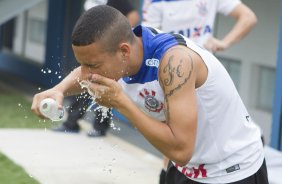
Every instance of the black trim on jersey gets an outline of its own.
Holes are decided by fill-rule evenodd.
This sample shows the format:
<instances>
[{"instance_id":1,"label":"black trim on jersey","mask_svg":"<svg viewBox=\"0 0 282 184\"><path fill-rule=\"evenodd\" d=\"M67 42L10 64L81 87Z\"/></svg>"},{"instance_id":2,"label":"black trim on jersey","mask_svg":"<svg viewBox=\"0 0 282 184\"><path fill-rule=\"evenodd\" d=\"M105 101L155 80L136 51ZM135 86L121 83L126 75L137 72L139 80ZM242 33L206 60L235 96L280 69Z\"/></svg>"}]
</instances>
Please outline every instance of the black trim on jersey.
<instances>
[{"instance_id":1,"label":"black trim on jersey","mask_svg":"<svg viewBox=\"0 0 282 184\"><path fill-rule=\"evenodd\" d=\"M159 34L159 32L155 29L151 27L147 27L149 30L155 34Z\"/></svg>"},{"instance_id":2,"label":"black trim on jersey","mask_svg":"<svg viewBox=\"0 0 282 184\"><path fill-rule=\"evenodd\" d=\"M187 47L186 41L184 39L181 35L173 33L169 33L174 37L175 37L175 38L179 45L182 45Z\"/></svg>"}]
</instances>

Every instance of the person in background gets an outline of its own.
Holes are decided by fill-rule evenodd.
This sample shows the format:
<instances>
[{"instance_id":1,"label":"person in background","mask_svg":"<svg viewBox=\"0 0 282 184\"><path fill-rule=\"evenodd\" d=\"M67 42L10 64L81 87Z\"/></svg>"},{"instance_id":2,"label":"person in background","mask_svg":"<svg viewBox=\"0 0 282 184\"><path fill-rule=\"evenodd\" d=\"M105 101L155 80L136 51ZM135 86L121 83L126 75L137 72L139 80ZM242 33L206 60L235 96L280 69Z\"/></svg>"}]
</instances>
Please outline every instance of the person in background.
<instances>
[{"instance_id":1,"label":"person in background","mask_svg":"<svg viewBox=\"0 0 282 184\"><path fill-rule=\"evenodd\" d=\"M109 6L113 7L120 11L122 14L126 16L131 26L134 27L139 23L140 19L139 13L138 12L132 5L129 0L86 0L84 4L84 9L87 10L95 6L105 4Z\"/></svg>"},{"instance_id":2,"label":"person in background","mask_svg":"<svg viewBox=\"0 0 282 184\"><path fill-rule=\"evenodd\" d=\"M152 0L143 0L142 5L142 19L144 22L144 16L146 16L147 12L148 9L150 5Z\"/></svg>"},{"instance_id":3,"label":"person in background","mask_svg":"<svg viewBox=\"0 0 282 184\"><path fill-rule=\"evenodd\" d=\"M183 0L152 0L149 6L147 1L146 4L147 9L143 14L142 25L157 28L165 32L179 33L189 38L201 46L212 52L223 51L239 41L249 33L256 24L257 20L255 13L252 10L239 0ZM234 27L221 39L214 37L214 24L217 13L220 13L235 19Z\"/></svg>"},{"instance_id":4,"label":"person in background","mask_svg":"<svg viewBox=\"0 0 282 184\"><path fill-rule=\"evenodd\" d=\"M72 47L76 58L80 66L75 69L58 84L52 88L34 95L31 110L40 117L39 105L42 100L48 97L55 98L61 108L65 96L69 94L78 94L84 91L80 86L78 79L89 83L88 90L99 97L94 100L102 106L115 108L129 120L146 139L170 160L165 179L165 184L199 184L203 183L262 184L268 184L267 171L264 156L264 152L259 129L254 123L238 93L234 84L228 73L217 58L210 52L198 46L187 38L179 34L161 33L157 30L141 26L132 29L127 20L118 10L105 5L101 5L92 8L85 12L77 21L72 34Z\"/></svg>"},{"instance_id":5,"label":"person in background","mask_svg":"<svg viewBox=\"0 0 282 184\"><path fill-rule=\"evenodd\" d=\"M199 45L214 53L219 51L223 51L238 42L248 34L256 24L257 20L255 13L252 10L239 0L151 0L145 0L143 6L143 17L142 24L146 26L157 28L165 32L178 33L183 35L189 38ZM214 24L217 13L220 13L226 16L232 17L235 21L233 28L221 39L214 37ZM160 177L160 184L164 184L164 179L168 162L168 159L164 157L164 168L161 172Z\"/></svg>"},{"instance_id":6,"label":"person in background","mask_svg":"<svg viewBox=\"0 0 282 184\"><path fill-rule=\"evenodd\" d=\"M58 127L51 129L58 132L78 133L80 129L78 122L79 119L83 118L89 105L92 103L92 99L87 92L81 95L74 97L70 97L71 104L68 111L68 115L67 120ZM132 27L136 26L139 22L139 15L136 9L132 6L128 0L86 0L84 4L84 9L87 10L95 6L105 4L109 6L113 7L120 11L124 16L126 16L129 22ZM100 108L95 111L96 116L92 124L94 128L86 133L90 137L96 137L105 136L110 124L112 117L110 110L107 112L107 116L102 116L102 112Z\"/></svg>"}]
</instances>

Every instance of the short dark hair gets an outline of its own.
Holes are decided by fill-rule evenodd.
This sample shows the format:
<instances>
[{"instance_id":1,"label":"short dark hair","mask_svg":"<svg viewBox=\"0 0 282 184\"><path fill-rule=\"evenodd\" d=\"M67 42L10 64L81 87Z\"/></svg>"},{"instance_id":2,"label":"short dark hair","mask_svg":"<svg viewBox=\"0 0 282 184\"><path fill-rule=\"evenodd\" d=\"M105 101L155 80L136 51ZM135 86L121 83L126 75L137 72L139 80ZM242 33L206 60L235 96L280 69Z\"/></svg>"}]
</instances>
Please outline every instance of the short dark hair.
<instances>
[{"instance_id":1,"label":"short dark hair","mask_svg":"<svg viewBox=\"0 0 282 184\"><path fill-rule=\"evenodd\" d=\"M102 41L103 46L106 51L115 52L118 47L118 44L123 41L127 41L132 42L134 37L132 32L131 27L126 17L120 12L114 8L106 5L100 5L94 7L83 13L77 21L73 30L72 35L72 44L75 46L86 46L98 41Z\"/></svg>"}]
</instances>

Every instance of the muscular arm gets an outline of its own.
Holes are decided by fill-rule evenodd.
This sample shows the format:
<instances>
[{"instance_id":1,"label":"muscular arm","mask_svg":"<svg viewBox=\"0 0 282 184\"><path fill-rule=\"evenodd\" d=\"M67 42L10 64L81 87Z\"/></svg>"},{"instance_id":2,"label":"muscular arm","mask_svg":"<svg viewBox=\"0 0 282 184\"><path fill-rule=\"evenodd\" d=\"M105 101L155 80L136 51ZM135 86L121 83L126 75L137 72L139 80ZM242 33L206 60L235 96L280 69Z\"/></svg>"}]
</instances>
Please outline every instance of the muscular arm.
<instances>
[{"instance_id":1,"label":"muscular arm","mask_svg":"<svg viewBox=\"0 0 282 184\"><path fill-rule=\"evenodd\" d=\"M165 155L170 159L180 165L185 165L191 158L193 152L195 141L197 122L197 107L195 93L195 68L193 58L188 52L181 48L170 50L163 58L159 70L159 80L163 88L165 96L165 99L167 123L163 123L155 120L146 115L131 101L127 97L123 97L118 101L123 101L122 104L117 107L118 111L125 115L144 136L152 144Z\"/></svg>"},{"instance_id":2,"label":"muscular arm","mask_svg":"<svg viewBox=\"0 0 282 184\"><path fill-rule=\"evenodd\" d=\"M229 15L235 18L236 19L236 23L230 32L224 37L223 41L229 46L239 41L250 32L257 22L257 19L255 13L249 8L244 4L242 3L238 5Z\"/></svg>"},{"instance_id":3,"label":"muscular arm","mask_svg":"<svg viewBox=\"0 0 282 184\"><path fill-rule=\"evenodd\" d=\"M212 37L209 38L204 45L205 48L213 52L222 51L228 48L239 41L249 33L255 25L257 21L257 20L256 16L252 10L242 3L241 3L228 15L236 19L236 22L234 26L222 40Z\"/></svg>"},{"instance_id":4,"label":"muscular arm","mask_svg":"<svg viewBox=\"0 0 282 184\"><path fill-rule=\"evenodd\" d=\"M41 101L46 98L52 98L56 100L58 104L59 108L62 108L64 96L72 95L81 93L83 90L80 86L77 79L81 78L81 73L80 66L73 71L58 84L52 88L42 92L34 95L32 104L31 109L34 113L40 117L45 118L41 113L39 109L40 108L39 106Z\"/></svg>"},{"instance_id":5,"label":"muscular arm","mask_svg":"<svg viewBox=\"0 0 282 184\"><path fill-rule=\"evenodd\" d=\"M53 88L60 91L65 95L63 96L68 96L78 94L84 91L79 84L79 80L82 80L81 69L81 67L78 67L75 69L67 76L58 84Z\"/></svg>"}]
</instances>

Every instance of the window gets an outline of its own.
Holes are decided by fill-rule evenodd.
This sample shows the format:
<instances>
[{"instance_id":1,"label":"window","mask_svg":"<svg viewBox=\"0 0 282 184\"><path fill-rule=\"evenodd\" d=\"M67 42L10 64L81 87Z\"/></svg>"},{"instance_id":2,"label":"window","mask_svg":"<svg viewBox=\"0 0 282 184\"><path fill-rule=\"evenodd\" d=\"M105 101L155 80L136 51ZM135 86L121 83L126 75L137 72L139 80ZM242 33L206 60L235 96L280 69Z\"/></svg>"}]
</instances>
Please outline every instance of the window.
<instances>
[{"instance_id":1,"label":"window","mask_svg":"<svg viewBox=\"0 0 282 184\"><path fill-rule=\"evenodd\" d=\"M46 25L46 22L38 19L30 18L29 22L29 26L28 30L29 30L28 34L28 39L32 42L40 44L45 44Z\"/></svg>"},{"instance_id":2,"label":"window","mask_svg":"<svg viewBox=\"0 0 282 184\"><path fill-rule=\"evenodd\" d=\"M218 57L220 61L226 69L233 81L237 89L238 90L239 90L240 80L240 74L241 66L241 62L233 59L228 58Z\"/></svg>"},{"instance_id":3,"label":"window","mask_svg":"<svg viewBox=\"0 0 282 184\"><path fill-rule=\"evenodd\" d=\"M13 49L13 41L14 33L15 19L11 19L11 20L7 22L2 25L1 24L0 37L1 43L0 43L2 48L0 49L11 50Z\"/></svg>"},{"instance_id":4,"label":"window","mask_svg":"<svg viewBox=\"0 0 282 184\"><path fill-rule=\"evenodd\" d=\"M256 107L263 110L270 111L271 113L272 109L273 99L274 92L275 78L275 69L273 68L263 66L259 66L258 71L258 82L259 80L258 87L258 94L256 100Z\"/></svg>"},{"instance_id":5,"label":"window","mask_svg":"<svg viewBox=\"0 0 282 184\"><path fill-rule=\"evenodd\" d=\"M43 64L45 57L45 49L47 21L48 1L44 0L24 12L17 17L15 27L15 36L13 42L13 49L14 53L18 54L32 60L32 61L36 63Z\"/></svg>"}]
</instances>

